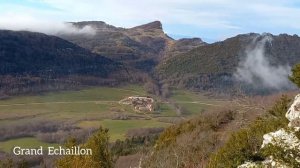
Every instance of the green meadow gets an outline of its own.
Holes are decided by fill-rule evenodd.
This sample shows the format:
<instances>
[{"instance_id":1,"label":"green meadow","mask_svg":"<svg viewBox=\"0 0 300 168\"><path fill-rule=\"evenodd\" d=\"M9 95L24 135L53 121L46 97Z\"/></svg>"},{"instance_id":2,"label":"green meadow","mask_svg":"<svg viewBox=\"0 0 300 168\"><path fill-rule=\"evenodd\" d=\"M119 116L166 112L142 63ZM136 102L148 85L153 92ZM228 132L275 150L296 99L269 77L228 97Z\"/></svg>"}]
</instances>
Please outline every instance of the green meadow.
<instances>
[{"instance_id":1,"label":"green meadow","mask_svg":"<svg viewBox=\"0 0 300 168\"><path fill-rule=\"evenodd\" d=\"M170 99L177 103L180 106L185 109L190 116L196 115L207 110L215 108L221 106L225 105L228 101L224 100L217 100L204 95L203 93L194 92L186 90L180 90L176 89L175 91L174 89Z\"/></svg>"},{"instance_id":2,"label":"green meadow","mask_svg":"<svg viewBox=\"0 0 300 168\"><path fill-rule=\"evenodd\" d=\"M87 128L88 127L96 127L96 128L101 126L109 129L111 137L110 135L110 139L113 141L114 141L118 139L123 140L127 131L127 130L135 128L145 128L162 127L166 127L171 125L172 124L161 122L159 122L153 119L149 120L114 120L104 119L106 120L98 121L83 121L78 124L79 127Z\"/></svg>"},{"instance_id":3,"label":"green meadow","mask_svg":"<svg viewBox=\"0 0 300 168\"><path fill-rule=\"evenodd\" d=\"M131 85L117 88L103 87L94 87L73 91L65 91L49 93L44 93L39 95L29 96L20 96L14 97L4 100L0 100L0 126L20 126L40 121L52 121L64 123L70 123L79 128L93 128L101 126L110 129L111 141L119 139L124 139L126 132L130 129L139 128L162 127L167 127L171 125L160 118L165 118L183 117L178 116L173 106L167 101L163 100L156 96L147 94L144 90L142 86ZM174 90L170 100L174 101L185 109L191 117L215 106L220 104L220 102L196 93L182 90ZM119 100L134 95L151 96L155 98L159 105L159 110L154 113L136 113L131 106L118 104ZM9 151L13 145L26 146L31 145L36 146L43 145L47 146L48 144L38 140L34 137L30 138L21 138L11 139L0 142L0 150L5 151ZM127 120L118 120L115 116L128 116Z\"/></svg>"}]
</instances>

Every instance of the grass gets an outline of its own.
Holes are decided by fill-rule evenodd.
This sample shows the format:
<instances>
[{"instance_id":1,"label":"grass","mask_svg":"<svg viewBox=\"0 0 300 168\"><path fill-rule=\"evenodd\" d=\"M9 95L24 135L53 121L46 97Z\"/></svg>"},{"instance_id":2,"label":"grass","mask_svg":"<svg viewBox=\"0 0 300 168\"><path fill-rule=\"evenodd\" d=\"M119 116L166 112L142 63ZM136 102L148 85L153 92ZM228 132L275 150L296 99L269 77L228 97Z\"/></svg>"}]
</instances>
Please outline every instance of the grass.
<instances>
[{"instance_id":1,"label":"grass","mask_svg":"<svg viewBox=\"0 0 300 168\"><path fill-rule=\"evenodd\" d=\"M87 101L119 101L119 100L128 96L137 95L141 94L139 95L147 94L143 91L142 87L134 85L129 85L131 86L115 88L107 87L95 87L81 90L77 91L65 91L50 93L46 93L41 95L35 96L21 96L15 97L12 99L2 100L0 101L0 105L11 104L33 103L38 103L65 102Z\"/></svg>"},{"instance_id":2,"label":"grass","mask_svg":"<svg viewBox=\"0 0 300 168\"><path fill-rule=\"evenodd\" d=\"M175 112L174 108L172 108L170 104L165 103L161 103L159 109L160 107L160 115L170 117L176 117L177 115L176 110Z\"/></svg>"},{"instance_id":3,"label":"grass","mask_svg":"<svg viewBox=\"0 0 300 168\"><path fill-rule=\"evenodd\" d=\"M53 144L47 143L40 141L35 138L31 137L27 137L23 138L19 138L5 141L1 142L0 143L0 151L5 151L3 152L11 153L13 148L17 146L21 147L22 148L37 148L41 146L43 146L43 148L47 148L48 146L52 146L56 147L59 145L57 144Z\"/></svg>"},{"instance_id":4,"label":"grass","mask_svg":"<svg viewBox=\"0 0 300 168\"><path fill-rule=\"evenodd\" d=\"M62 92L50 93L45 94L36 96L22 96L0 101L0 126L4 124L9 124L14 121L18 121L22 122L28 119L41 119L45 118L51 120L71 120L75 121L83 119L90 117L103 119L104 118L111 117L115 112L110 109L117 108L122 110L126 113L133 113L133 110L129 110L119 105L118 101L128 96L137 95L141 94L141 95L145 94L141 86L132 86L117 88L102 87L92 88L77 91L66 91Z\"/></svg>"},{"instance_id":5,"label":"grass","mask_svg":"<svg viewBox=\"0 0 300 168\"><path fill-rule=\"evenodd\" d=\"M131 107L120 105L118 101L126 97L134 95L146 95L142 87L133 85L125 87L114 88L106 87L99 87L89 88L78 91L67 91L48 93L32 96L23 96L13 97L9 99L0 101L0 126L21 126L35 122L48 120L49 121L58 121L75 123L79 121L93 119L108 119L119 113L135 116L139 116L143 114L136 114ZM11 140L0 142L0 150L5 151L10 151L12 146L19 145L29 146L31 143L33 146L46 145L47 147L47 143L44 143L33 138L18 138Z\"/></svg>"},{"instance_id":6,"label":"grass","mask_svg":"<svg viewBox=\"0 0 300 168\"><path fill-rule=\"evenodd\" d=\"M188 91L176 89L177 90L173 90L172 93L171 99L178 101L194 101L199 99L204 100L208 99L206 98L205 98L200 95L198 95L190 91Z\"/></svg>"},{"instance_id":7,"label":"grass","mask_svg":"<svg viewBox=\"0 0 300 168\"><path fill-rule=\"evenodd\" d=\"M126 97L134 95L147 95L142 86L132 85L127 86L115 88L105 87L93 87L76 91L65 91L49 93L45 93L40 95L30 96L21 96L15 97L5 100L0 100L0 126L20 126L40 121L56 121L73 123L82 127L97 127L102 126L110 129L111 136L111 140L124 139L127 131L133 128L162 127L166 127L170 125L169 123L160 122L157 120L161 117L178 117L173 106L165 102L161 102L157 96L150 95L157 99L160 105L159 113L149 114L136 113L131 106L121 105L117 102ZM198 114L202 111L212 107L204 104L196 104L191 102L198 101L217 104L213 100L209 99L202 95L184 90L175 90L171 98L181 106L188 110L190 114ZM8 151L12 145L8 144L29 143L35 144L42 143L32 138L24 138L1 142L0 143L0 150ZM130 116L131 120L111 120L118 115L125 115ZM136 118L142 119L138 121ZM144 119L151 119L149 120L142 120ZM3 147L7 145L9 147Z\"/></svg>"},{"instance_id":8,"label":"grass","mask_svg":"<svg viewBox=\"0 0 300 168\"><path fill-rule=\"evenodd\" d=\"M190 91L184 90L175 89L174 91L173 89L172 95L170 99L174 101L179 105L185 109L190 115L196 115L201 113L205 111L206 110L216 107L224 105L225 101L221 101L213 99L207 97L202 94Z\"/></svg>"},{"instance_id":9,"label":"grass","mask_svg":"<svg viewBox=\"0 0 300 168\"><path fill-rule=\"evenodd\" d=\"M111 136L109 140L114 141L118 139L125 139L125 135L126 133L129 129L138 128L145 128L162 127L166 127L172 125L167 123L157 121L153 119L151 120L114 120L104 119L106 120L98 121L83 121L78 124L78 126L84 128L95 127L99 127L101 126L109 129L110 135Z\"/></svg>"}]
</instances>

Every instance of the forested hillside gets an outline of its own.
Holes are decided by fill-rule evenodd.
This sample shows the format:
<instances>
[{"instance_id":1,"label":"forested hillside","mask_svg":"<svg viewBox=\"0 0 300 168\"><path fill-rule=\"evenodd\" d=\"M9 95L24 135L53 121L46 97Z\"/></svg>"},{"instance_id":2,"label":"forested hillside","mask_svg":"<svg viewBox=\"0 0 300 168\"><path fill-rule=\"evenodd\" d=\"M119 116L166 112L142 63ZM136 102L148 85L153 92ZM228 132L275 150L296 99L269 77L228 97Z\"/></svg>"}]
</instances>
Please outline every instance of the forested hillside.
<instances>
[{"instance_id":1,"label":"forested hillside","mask_svg":"<svg viewBox=\"0 0 300 168\"><path fill-rule=\"evenodd\" d=\"M0 31L0 75L1 81L0 86L2 95L12 93L25 92L30 91L32 87L37 86L42 88L35 88L36 91L68 87L71 88L81 83L85 84L108 83L112 85L120 78L126 78L127 73L125 67L120 63L111 60L111 59L95 54L72 43L54 36L49 36L41 33L6 31Z\"/></svg>"},{"instance_id":2,"label":"forested hillside","mask_svg":"<svg viewBox=\"0 0 300 168\"><path fill-rule=\"evenodd\" d=\"M156 69L156 73L159 79L167 83L177 86L189 88L194 88L206 90L214 88L231 88L238 85L239 81L235 79L235 76L241 63L247 59L249 54L250 56L259 54L263 55L260 59L264 60L261 66L265 66L265 69L269 70L268 68L272 69L280 68L280 66L293 66L300 62L300 38L296 35L292 36L284 34L277 36L269 34L265 34L261 35L252 33L250 34L240 35L228 39L224 41L214 43L196 48L188 52L165 60L160 63ZM261 53L253 53L252 55L248 52L257 52L255 47L261 45L261 43L267 36L270 40L264 44ZM252 60L257 61L256 65L245 67L250 71L260 66L260 60ZM256 78L257 81L262 79ZM262 75L264 69L262 68Z\"/></svg>"}]
</instances>

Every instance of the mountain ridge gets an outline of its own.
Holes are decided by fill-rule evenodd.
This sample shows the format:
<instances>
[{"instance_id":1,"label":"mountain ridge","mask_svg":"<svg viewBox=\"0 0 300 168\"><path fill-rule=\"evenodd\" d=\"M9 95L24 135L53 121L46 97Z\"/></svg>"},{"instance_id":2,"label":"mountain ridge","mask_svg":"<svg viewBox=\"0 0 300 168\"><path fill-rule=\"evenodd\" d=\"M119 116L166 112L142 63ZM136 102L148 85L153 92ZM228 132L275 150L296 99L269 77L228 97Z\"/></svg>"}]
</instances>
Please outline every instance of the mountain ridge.
<instances>
[{"instance_id":1,"label":"mountain ridge","mask_svg":"<svg viewBox=\"0 0 300 168\"><path fill-rule=\"evenodd\" d=\"M83 22L71 22L76 27L82 29L86 26L95 27L95 35L90 36L74 34L71 35L63 34L58 35L62 38L74 43L95 53L104 55L116 61L120 61L137 69L149 72L158 64L160 60L171 55L185 52L193 48L206 44L200 39L196 41L192 40L190 45L188 39L183 43L179 40L180 46L185 45L185 47L181 47L178 49L177 41L168 36L163 30L161 21L156 21L130 28L121 28L109 25L101 21L87 21Z\"/></svg>"},{"instance_id":2,"label":"mountain ridge","mask_svg":"<svg viewBox=\"0 0 300 168\"><path fill-rule=\"evenodd\" d=\"M257 43L252 40L260 40L269 35L272 39L270 43L266 44L263 55L267 60L271 66L276 67L283 65L288 65L293 66L298 62L300 62L300 38L295 35L279 34L281 35L262 34L250 33L248 34L243 34L232 37L220 42L209 44L195 48L188 52L178 55L174 57L170 57L161 62L156 68L156 75L162 80L168 83L171 83L178 86L179 83L182 87L208 89L224 86L231 86L238 82L232 79L233 75L237 70L241 63L246 58L247 52L245 51L249 50L249 45Z\"/></svg>"}]
</instances>

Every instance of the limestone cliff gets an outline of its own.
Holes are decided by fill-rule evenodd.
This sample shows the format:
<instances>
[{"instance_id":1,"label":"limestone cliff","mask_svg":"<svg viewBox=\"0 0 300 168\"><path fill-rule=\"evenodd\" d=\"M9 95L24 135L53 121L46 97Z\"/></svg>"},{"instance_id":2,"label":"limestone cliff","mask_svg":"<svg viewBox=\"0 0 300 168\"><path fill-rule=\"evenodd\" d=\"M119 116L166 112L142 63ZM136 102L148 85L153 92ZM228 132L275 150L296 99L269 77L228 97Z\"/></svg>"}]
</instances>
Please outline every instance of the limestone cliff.
<instances>
[{"instance_id":1,"label":"limestone cliff","mask_svg":"<svg viewBox=\"0 0 300 168\"><path fill-rule=\"evenodd\" d=\"M277 168L287 168L292 167L281 160L285 160L300 165L300 159L299 155L300 151L300 143L299 136L300 121L299 123L300 117L300 94L295 97L294 101L290 107L286 114L286 118L290 121L286 128L282 128L274 132L267 133L263 137L263 142L261 148L263 150L271 146L276 149L279 149L283 151L281 155L280 154L280 159L275 157L271 155L262 162L247 162L239 166L238 168L256 168L261 167L270 168L268 167Z\"/></svg>"}]
</instances>

